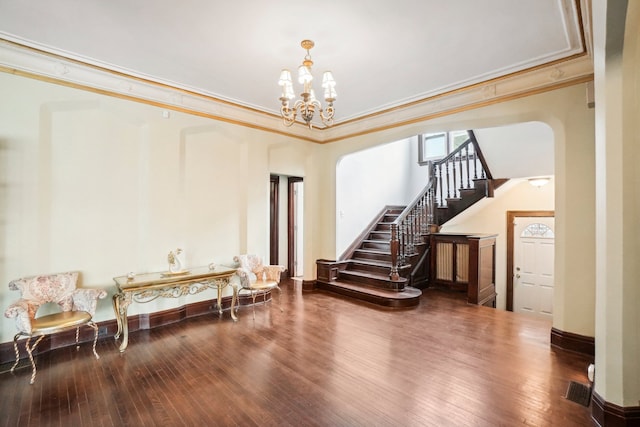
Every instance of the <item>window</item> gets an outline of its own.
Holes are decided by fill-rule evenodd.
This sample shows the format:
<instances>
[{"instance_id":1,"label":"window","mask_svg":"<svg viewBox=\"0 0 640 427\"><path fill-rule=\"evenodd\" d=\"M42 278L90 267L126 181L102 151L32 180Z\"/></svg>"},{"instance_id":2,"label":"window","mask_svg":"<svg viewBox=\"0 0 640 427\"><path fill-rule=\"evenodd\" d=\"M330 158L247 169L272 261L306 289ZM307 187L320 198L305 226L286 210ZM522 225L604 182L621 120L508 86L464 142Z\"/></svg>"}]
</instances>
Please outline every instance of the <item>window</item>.
<instances>
[{"instance_id":1,"label":"window","mask_svg":"<svg viewBox=\"0 0 640 427\"><path fill-rule=\"evenodd\" d=\"M554 233L549 227L544 224L540 223L536 223L528 225L522 233L520 237L528 237L549 238L554 238Z\"/></svg>"},{"instance_id":2,"label":"window","mask_svg":"<svg viewBox=\"0 0 640 427\"><path fill-rule=\"evenodd\" d=\"M464 131L439 132L437 133L422 134L418 136L419 164L423 165L431 161L442 159L459 147L469 139L468 133L465 129Z\"/></svg>"}]
</instances>

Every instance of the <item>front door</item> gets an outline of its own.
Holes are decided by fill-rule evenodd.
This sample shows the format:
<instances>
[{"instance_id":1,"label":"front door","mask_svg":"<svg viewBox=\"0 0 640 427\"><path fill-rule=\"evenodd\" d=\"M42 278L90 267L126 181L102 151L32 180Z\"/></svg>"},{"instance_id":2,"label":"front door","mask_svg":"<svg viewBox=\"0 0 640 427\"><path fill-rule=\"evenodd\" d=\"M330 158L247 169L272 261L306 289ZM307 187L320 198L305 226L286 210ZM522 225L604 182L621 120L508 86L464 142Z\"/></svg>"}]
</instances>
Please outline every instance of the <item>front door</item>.
<instances>
[{"instance_id":1,"label":"front door","mask_svg":"<svg viewBox=\"0 0 640 427\"><path fill-rule=\"evenodd\" d=\"M514 311L551 319L553 315L554 261L554 217L517 217L514 228L513 305Z\"/></svg>"}]
</instances>

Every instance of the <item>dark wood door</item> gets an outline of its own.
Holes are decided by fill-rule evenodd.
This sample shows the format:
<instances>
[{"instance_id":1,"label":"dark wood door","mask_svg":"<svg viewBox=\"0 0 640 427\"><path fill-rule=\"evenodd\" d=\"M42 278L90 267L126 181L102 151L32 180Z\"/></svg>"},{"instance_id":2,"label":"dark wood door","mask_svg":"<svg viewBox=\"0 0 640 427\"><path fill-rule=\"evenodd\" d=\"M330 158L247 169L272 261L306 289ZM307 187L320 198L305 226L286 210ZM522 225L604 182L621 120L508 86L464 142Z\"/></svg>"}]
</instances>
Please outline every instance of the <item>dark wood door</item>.
<instances>
[{"instance_id":1,"label":"dark wood door","mask_svg":"<svg viewBox=\"0 0 640 427\"><path fill-rule=\"evenodd\" d=\"M270 180L270 250L269 263L272 265L277 265L279 256L279 229L278 225L279 219L279 176L271 175Z\"/></svg>"}]
</instances>

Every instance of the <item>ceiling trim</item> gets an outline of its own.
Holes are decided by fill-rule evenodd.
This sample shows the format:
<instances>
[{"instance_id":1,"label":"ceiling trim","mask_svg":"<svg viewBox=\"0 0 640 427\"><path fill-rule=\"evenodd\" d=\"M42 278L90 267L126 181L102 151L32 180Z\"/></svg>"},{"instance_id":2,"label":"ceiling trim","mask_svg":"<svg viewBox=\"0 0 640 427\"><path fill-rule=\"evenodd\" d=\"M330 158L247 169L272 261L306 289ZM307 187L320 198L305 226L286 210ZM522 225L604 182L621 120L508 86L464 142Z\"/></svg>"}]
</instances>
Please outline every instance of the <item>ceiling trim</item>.
<instances>
[{"instance_id":1,"label":"ceiling trim","mask_svg":"<svg viewBox=\"0 0 640 427\"><path fill-rule=\"evenodd\" d=\"M546 64L401 105L361 117L338 123L331 127L309 129L301 123L296 123L291 127L285 127L279 115L244 106L203 94L111 70L21 44L15 41L0 38L0 71L78 89L208 118L249 128L316 143L328 143L390 129L489 105L592 80L593 76L593 63L590 55L586 52Z\"/></svg>"},{"instance_id":2,"label":"ceiling trim","mask_svg":"<svg viewBox=\"0 0 640 427\"><path fill-rule=\"evenodd\" d=\"M351 133L346 136L339 136L333 139L326 139L321 143L330 143L339 141L345 139L388 130L430 120L471 110L538 94L559 89L566 87L588 82L593 81L594 77L593 73L573 79L564 81L560 83L543 87L532 89L522 92L498 97L488 100L466 105L462 105L448 110L439 111L403 121L394 123L389 125L372 128L363 131Z\"/></svg>"}]
</instances>

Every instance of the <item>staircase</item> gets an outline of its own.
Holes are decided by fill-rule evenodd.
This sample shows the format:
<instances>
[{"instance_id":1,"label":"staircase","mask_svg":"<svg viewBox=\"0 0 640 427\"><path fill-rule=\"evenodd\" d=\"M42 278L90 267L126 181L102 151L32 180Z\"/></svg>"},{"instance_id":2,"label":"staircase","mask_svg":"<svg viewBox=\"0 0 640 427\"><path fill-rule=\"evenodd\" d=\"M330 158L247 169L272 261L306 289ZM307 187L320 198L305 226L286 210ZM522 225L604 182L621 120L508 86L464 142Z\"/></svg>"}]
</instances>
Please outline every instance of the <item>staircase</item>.
<instances>
[{"instance_id":1,"label":"staircase","mask_svg":"<svg viewBox=\"0 0 640 427\"><path fill-rule=\"evenodd\" d=\"M436 207L434 216L435 223L439 225L443 224L471 206L486 197L493 197L493 192L499 187L507 181L507 179L493 179L484 178L473 180L473 187L467 188L459 189L459 197L446 199L446 203Z\"/></svg>"},{"instance_id":2,"label":"staircase","mask_svg":"<svg viewBox=\"0 0 640 427\"><path fill-rule=\"evenodd\" d=\"M318 259L316 287L387 307L412 307L419 304L421 289L428 286L430 261L429 234L438 230L441 225L485 197L493 197L494 190L507 180L492 178L473 133L469 130L469 139L444 159L430 163L430 181L409 206L385 206L337 261Z\"/></svg>"},{"instance_id":3,"label":"staircase","mask_svg":"<svg viewBox=\"0 0 640 427\"><path fill-rule=\"evenodd\" d=\"M410 264L405 264L400 267L401 275L394 280L390 274L393 265L391 248L392 226L397 218L402 214L405 206L386 206L356 242L341 257L342 261L335 262L323 260L318 260L318 278L317 287L377 304L392 307L408 307L418 305L421 291L409 286L406 276L410 268ZM323 276L319 270L335 268L339 273L330 280L319 280Z\"/></svg>"}]
</instances>

